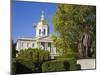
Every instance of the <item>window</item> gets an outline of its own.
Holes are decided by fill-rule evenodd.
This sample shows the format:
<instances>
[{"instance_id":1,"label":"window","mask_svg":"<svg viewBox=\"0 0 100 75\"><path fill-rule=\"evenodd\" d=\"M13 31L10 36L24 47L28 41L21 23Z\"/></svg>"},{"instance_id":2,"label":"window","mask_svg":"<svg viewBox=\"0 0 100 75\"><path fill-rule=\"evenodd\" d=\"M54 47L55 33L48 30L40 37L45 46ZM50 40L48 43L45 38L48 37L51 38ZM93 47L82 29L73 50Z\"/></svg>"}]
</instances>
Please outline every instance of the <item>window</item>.
<instances>
[{"instance_id":1,"label":"window","mask_svg":"<svg viewBox=\"0 0 100 75\"><path fill-rule=\"evenodd\" d=\"M32 47L34 47L34 43L32 43Z\"/></svg>"},{"instance_id":2,"label":"window","mask_svg":"<svg viewBox=\"0 0 100 75\"><path fill-rule=\"evenodd\" d=\"M29 47L29 43L27 43L27 47Z\"/></svg>"},{"instance_id":3,"label":"window","mask_svg":"<svg viewBox=\"0 0 100 75\"><path fill-rule=\"evenodd\" d=\"M45 35L45 29L43 29L43 35Z\"/></svg>"}]
</instances>

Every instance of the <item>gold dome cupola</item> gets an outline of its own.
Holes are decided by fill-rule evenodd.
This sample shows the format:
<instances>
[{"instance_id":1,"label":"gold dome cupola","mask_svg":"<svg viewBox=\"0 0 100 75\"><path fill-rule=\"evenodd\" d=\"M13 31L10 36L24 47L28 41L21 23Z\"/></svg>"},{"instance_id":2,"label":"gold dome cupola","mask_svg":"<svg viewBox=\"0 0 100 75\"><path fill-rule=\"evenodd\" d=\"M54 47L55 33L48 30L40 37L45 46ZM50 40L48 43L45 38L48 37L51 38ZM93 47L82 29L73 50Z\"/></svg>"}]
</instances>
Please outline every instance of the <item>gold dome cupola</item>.
<instances>
[{"instance_id":1,"label":"gold dome cupola","mask_svg":"<svg viewBox=\"0 0 100 75\"><path fill-rule=\"evenodd\" d=\"M48 25L46 19L45 21L44 12L43 10L41 13L40 22L39 20L40 25Z\"/></svg>"},{"instance_id":2,"label":"gold dome cupola","mask_svg":"<svg viewBox=\"0 0 100 75\"><path fill-rule=\"evenodd\" d=\"M37 24L36 31L36 35L37 37L41 37L48 36L48 25L46 19L45 21L44 11L42 11L41 14L40 20Z\"/></svg>"}]
</instances>

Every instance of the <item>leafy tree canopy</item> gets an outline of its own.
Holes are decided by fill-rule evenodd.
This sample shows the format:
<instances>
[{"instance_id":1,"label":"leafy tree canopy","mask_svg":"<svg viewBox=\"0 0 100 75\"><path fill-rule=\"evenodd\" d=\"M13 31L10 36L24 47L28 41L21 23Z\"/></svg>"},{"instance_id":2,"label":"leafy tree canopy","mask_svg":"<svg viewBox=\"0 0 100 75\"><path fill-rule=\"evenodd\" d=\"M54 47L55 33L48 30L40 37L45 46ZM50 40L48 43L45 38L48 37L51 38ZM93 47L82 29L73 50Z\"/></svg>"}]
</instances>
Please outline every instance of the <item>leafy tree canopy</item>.
<instances>
[{"instance_id":1,"label":"leafy tree canopy","mask_svg":"<svg viewBox=\"0 0 100 75\"><path fill-rule=\"evenodd\" d=\"M92 38L92 42L95 42L96 31L96 8L95 6L91 6L75 5L70 5L60 4L59 3L58 8L55 15L54 15L52 20L53 22L54 27L56 32L59 33L60 36L59 36L63 41L63 50L67 51L65 53L68 51L68 48L71 52L71 50L75 52L79 51L78 50L77 47L79 39L82 37L83 39L85 38L81 36L83 36L84 33L91 37ZM95 43L93 44L95 47Z\"/></svg>"}]
</instances>

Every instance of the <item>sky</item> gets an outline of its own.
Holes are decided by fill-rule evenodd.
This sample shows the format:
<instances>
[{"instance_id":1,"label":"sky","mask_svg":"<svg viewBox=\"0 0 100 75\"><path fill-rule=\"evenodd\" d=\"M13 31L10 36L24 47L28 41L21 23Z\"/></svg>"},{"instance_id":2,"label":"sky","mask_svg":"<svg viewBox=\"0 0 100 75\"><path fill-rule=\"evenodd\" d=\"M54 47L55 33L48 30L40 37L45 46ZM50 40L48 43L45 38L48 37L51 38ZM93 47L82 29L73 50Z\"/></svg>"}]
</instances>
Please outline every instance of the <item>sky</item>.
<instances>
[{"instance_id":1,"label":"sky","mask_svg":"<svg viewBox=\"0 0 100 75\"><path fill-rule=\"evenodd\" d=\"M34 24L35 26L40 19L41 13L43 10L44 12L46 21L48 22L49 29L49 33L52 34L54 34L54 28L52 22L52 17L55 13L57 8L57 4L50 3L46 3L32 2L26 2L16 1L12 1L11 8L11 28L12 36L12 40L16 41L17 38L24 37L34 37L35 35L35 31L36 31L34 27Z\"/></svg>"}]
</instances>

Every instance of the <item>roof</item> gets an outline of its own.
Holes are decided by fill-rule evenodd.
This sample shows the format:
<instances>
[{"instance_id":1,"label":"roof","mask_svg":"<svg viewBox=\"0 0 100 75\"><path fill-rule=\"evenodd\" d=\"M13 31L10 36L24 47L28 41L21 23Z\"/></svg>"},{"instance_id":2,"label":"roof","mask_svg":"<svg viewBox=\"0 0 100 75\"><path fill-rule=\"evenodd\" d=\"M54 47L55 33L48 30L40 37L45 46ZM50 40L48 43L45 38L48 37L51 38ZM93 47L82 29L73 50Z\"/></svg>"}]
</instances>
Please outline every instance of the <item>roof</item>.
<instances>
[{"instance_id":1,"label":"roof","mask_svg":"<svg viewBox=\"0 0 100 75\"><path fill-rule=\"evenodd\" d=\"M19 40L28 41L32 41L45 42L53 42L53 40L48 36L44 37L37 37L31 38L33 37L29 38L18 38L17 41Z\"/></svg>"},{"instance_id":2,"label":"roof","mask_svg":"<svg viewBox=\"0 0 100 75\"><path fill-rule=\"evenodd\" d=\"M36 37L32 38L34 37L28 37L24 38L18 38L17 41L19 40L23 40L32 41L36 40Z\"/></svg>"},{"instance_id":3,"label":"roof","mask_svg":"<svg viewBox=\"0 0 100 75\"><path fill-rule=\"evenodd\" d=\"M44 37L37 38L37 41L42 42L53 42L53 40L48 36Z\"/></svg>"}]
</instances>

